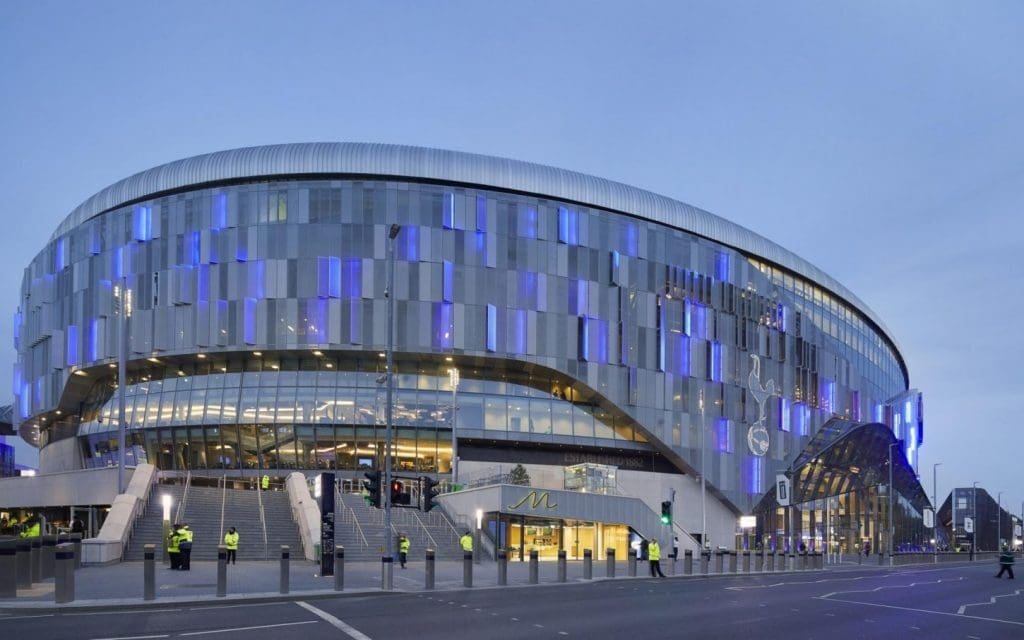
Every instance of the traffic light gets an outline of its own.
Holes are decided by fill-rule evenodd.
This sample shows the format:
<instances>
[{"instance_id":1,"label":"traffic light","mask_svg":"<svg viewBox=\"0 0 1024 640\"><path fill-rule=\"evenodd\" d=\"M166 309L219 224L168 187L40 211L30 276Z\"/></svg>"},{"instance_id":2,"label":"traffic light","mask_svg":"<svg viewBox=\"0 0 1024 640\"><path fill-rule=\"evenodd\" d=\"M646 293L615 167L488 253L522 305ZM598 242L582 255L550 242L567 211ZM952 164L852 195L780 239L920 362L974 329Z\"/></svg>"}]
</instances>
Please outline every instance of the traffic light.
<instances>
[{"instance_id":1,"label":"traffic light","mask_svg":"<svg viewBox=\"0 0 1024 640\"><path fill-rule=\"evenodd\" d=\"M390 496L391 504L394 505L408 504L408 494L404 492L404 484L400 481L394 478L391 483L390 492Z\"/></svg>"},{"instance_id":2,"label":"traffic light","mask_svg":"<svg viewBox=\"0 0 1024 640\"><path fill-rule=\"evenodd\" d=\"M672 525L672 501L663 501L661 504L661 516L660 518L663 525Z\"/></svg>"},{"instance_id":3,"label":"traffic light","mask_svg":"<svg viewBox=\"0 0 1024 640\"><path fill-rule=\"evenodd\" d=\"M379 508L381 505L381 471L374 471L363 473L367 480L363 480L362 487L364 491L364 496L370 506Z\"/></svg>"},{"instance_id":4,"label":"traffic light","mask_svg":"<svg viewBox=\"0 0 1024 640\"><path fill-rule=\"evenodd\" d=\"M439 494L439 490L437 489L438 481L422 475L421 479L422 511L428 512L437 505L435 499Z\"/></svg>"}]
</instances>

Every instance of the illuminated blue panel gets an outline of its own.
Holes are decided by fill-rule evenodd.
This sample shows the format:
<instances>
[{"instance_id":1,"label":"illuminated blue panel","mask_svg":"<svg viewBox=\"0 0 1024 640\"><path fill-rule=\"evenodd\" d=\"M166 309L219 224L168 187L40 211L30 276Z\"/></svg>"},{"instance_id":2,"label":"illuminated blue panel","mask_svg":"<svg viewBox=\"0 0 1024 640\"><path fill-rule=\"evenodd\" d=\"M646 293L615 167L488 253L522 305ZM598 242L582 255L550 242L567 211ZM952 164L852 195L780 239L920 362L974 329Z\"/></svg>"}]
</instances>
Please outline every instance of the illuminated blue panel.
<instances>
[{"instance_id":1,"label":"illuminated blue panel","mask_svg":"<svg viewBox=\"0 0 1024 640\"><path fill-rule=\"evenodd\" d=\"M657 325L656 329L657 335L657 366L659 371L665 371L667 344L666 315L667 311L666 306L662 301L661 296L657 296Z\"/></svg>"},{"instance_id":2,"label":"illuminated blue panel","mask_svg":"<svg viewBox=\"0 0 1024 640\"><path fill-rule=\"evenodd\" d=\"M756 495L763 492L763 470L764 458L757 456L750 456L747 461L747 480L746 487L748 495Z\"/></svg>"},{"instance_id":3,"label":"illuminated blue panel","mask_svg":"<svg viewBox=\"0 0 1024 640\"><path fill-rule=\"evenodd\" d=\"M719 452L729 453L733 452L732 434L731 423L727 418L716 418L715 428L717 448Z\"/></svg>"},{"instance_id":4,"label":"illuminated blue panel","mask_svg":"<svg viewBox=\"0 0 1024 640\"><path fill-rule=\"evenodd\" d=\"M579 359L586 361L600 363L608 363L608 347L607 322L601 319L583 316L579 320Z\"/></svg>"},{"instance_id":5,"label":"illuminated blue panel","mask_svg":"<svg viewBox=\"0 0 1024 640\"><path fill-rule=\"evenodd\" d=\"M96 318L92 318L88 326L86 341L86 356L89 362L94 362L99 359L98 349L99 325L99 320Z\"/></svg>"},{"instance_id":6,"label":"illuminated blue panel","mask_svg":"<svg viewBox=\"0 0 1024 640\"><path fill-rule=\"evenodd\" d=\"M441 349L451 349L454 343L453 306L451 303L435 303L433 306L433 347Z\"/></svg>"},{"instance_id":7,"label":"illuminated blue panel","mask_svg":"<svg viewBox=\"0 0 1024 640\"><path fill-rule=\"evenodd\" d=\"M243 339L246 344L256 344L256 323L257 303L255 298L249 297L245 297L243 304L244 309L243 320Z\"/></svg>"},{"instance_id":8,"label":"illuminated blue panel","mask_svg":"<svg viewBox=\"0 0 1024 640\"><path fill-rule=\"evenodd\" d=\"M216 230L222 229L227 227L227 193L218 193L213 196L211 218L211 229Z\"/></svg>"},{"instance_id":9,"label":"illuminated blue panel","mask_svg":"<svg viewBox=\"0 0 1024 640\"><path fill-rule=\"evenodd\" d=\"M69 324L66 328L66 362L67 366L77 366L79 363L79 329L77 325L73 324Z\"/></svg>"},{"instance_id":10,"label":"illuminated blue panel","mask_svg":"<svg viewBox=\"0 0 1024 640\"><path fill-rule=\"evenodd\" d=\"M884 424L884 406L881 404L875 404L873 417L875 422Z\"/></svg>"},{"instance_id":11,"label":"illuminated blue panel","mask_svg":"<svg viewBox=\"0 0 1024 640\"><path fill-rule=\"evenodd\" d=\"M585 317L578 317L578 356L580 360L586 361L590 361L590 352L589 348L590 340L589 331L590 327Z\"/></svg>"},{"instance_id":12,"label":"illuminated blue panel","mask_svg":"<svg viewBox=\"0 0 1024 640\"><path fill-rule=\"evenodd\" d=\"M442 208L443 206L442 218L443 228L448 229L455 229L455 216L454 193L447 192L442 195Z\"/></svg>"},{"instance_id":13,"label":"illuminated blue panel","mask_svg":"<svg viewBox=\"0 0 1024 640\"><path fill-rule=\"evenodd\" d=\"M31 385L26 383L22 385L19 401L19 410L21 418L26 419L29 417L31 404Z\"/></svg>"},{"instance_id":14,"label":"illuminated blue panel","mask_svg":"<svg viewBox=\"0 0 1024 640\"><path fill-rule=\"evenodd\" d=\"M716 266L716 274L719 281L728 282L730 277L730 256L724 252L717 253Z\"/></svg>"},{"instance_id":15,"label":"illuminated blue panel","mask_svg":"<svg viewBox=\"0 0 1024 640\"><path fill-rule=\"evenodd\" d=\"M805 403L800 402L793 405L794 413L795 431L797 435L802 436L808 435L809 423L809 409Z\"/></svg>"},{"instance_id":16,"label":"illuminated blue panel","mask_svg":"<svg viewBox=\"0 0 1024 640\"><path fill-rule=\"evenodd\" d=\"M611 251L611 263L610 284L621 284L619 280L620 255L618 251Z\"/></svg>"},{"instance_id":17,"label":"illuminated blue panel","mask_svg":"<svg viewBox=\"0 0 1024 640\"><path fill-rule=\"evenodd\" d=\"M861 417L860 396L860 391L854 390L851 395L851 419L855 421L860 421Z\"/></svg>"},{"instance_id":18,"label":"illuminated blue panel","mask_svg":"<svg viewBox=\"0 0 1024 640\"><path fill-rule=\"evenodd\" d=\"M210 298L210 269L208 265L199 265L195 271L197 280L196 293L197 301L204 302L208 302Z\"/></svg>"},{"instance_id":19,"label":"illuminated blue panel","mask_svg":"<svg viewBox=\"0 0 1024 640\"><path fill-rule=\"evenodd\" d=\"M784 397L780 397L778 406L779 408L779 430L785 432L791 432L790 404L788 399Z\"/></svg>"},{"instance_id":20,"label":"illuminated blue panel","mask_svg":"<svg viewBox=\"0 0 1024 640\"><path fill-rule=\"evenodd\" d=\"M246 262L248 258L248 253L247 236L243 228L237 235L237 241L235 247L235 258L236 262Z\"/></svg>"},{"instance_id":21,"label":"illuminated blue panel","mask_svg":"<svg viewBox=\"0 0 1024 640\"><path fill-rule=\"evenodd\" d=\"M536 208L532 207L528 207L524 209L520 209L517 222L517 234L519 237L533 239L537 238L538 233L538 216Z\"/></svg>"},{"instance_id":22,"label":"illuminated blue panel","mask_svg":"<svg viewBox=\"0 0 1024 640\"><path fill-rule=\"evenodd\" d=\"M488 352L496 352L497 318L497 311L495 305L491 304L487 304L486 309L486 348Z\"/></svg>"},{"instance_id":23,"label":"illuminated blue panel","mask_svg":"<svg viewBox=\"0 0 1024 640\"><path fill-rule=\"evenodd\" d=\"M400 247L399 256L402 260L411 261L419 261L419 226L408 225L410 226L403 226L398 242Z\"/></svg>"},{"instance_id":24,"label":"illuminated blue panel","mask_svg":"<svg viewBox=\"0 0 1024 640\"><path fill-rule=\"evenodd\" d=\"M692 302L688 299L684 299L683 304L683 331L686 336L692 336Z\"/></svg>"},{"instance_id":25,"label":"illuminated blue panel","mask_svg":"<svg viewBox=\"0 0 1024 640\"><path fill-rule=\"evenodd\" d=\"M342 267L340 257L330 256L328 263L329 276L328 279L328 296L334 298L339 298L341 294Z\"/></svg>"},{"instance_id":26,"label":"illuminated blue panel","mask_svg":"<svg viewBox=\"0 0 1024 640\"><path fill-rule=\"evenodd\" d=\"M199 231L192 231L185 234L184 239L185 242L184 259L186 265L197 266L200 262L200 241L201 236Z\"/></svg>"},{"instance_id":27,"label":"illuminated blue panel","mask_svg":"<svg viewBox=\"0 0 1024 640\"><path fill-rule=\"evenodd\" d=\"M819 391L819 405L823 410L834 413L835 411L835 382L827 379L822 379Z\"/></svg>"},{"instance_id":28,"label":"illuminated blue panel","mask_svg":"<svg viewBox=\"0 0 1024 640\"><path fill-rule=\"evenodd\" d=\"M779 329L783 332L787 332L789 324L788 319L788 312L787 308L783 304L779 304L777 308L777 313L778 323Z\"/></svg>"},{"instance_id":29,"label":"illuminated blue panel","mask_svg":"<svg viewBox=\"0 0 1024 640\"><path fill-rule=\"evenodd\" d=\"M904 421L908 424L914 422L913 415L913 404L911 400L906 400L904 406Z\"/></svg>"},{"instance_id":30,"label":"illuminated blue panel","mask_svg":"<svg viewBox=\"0 0 1024 640\"><path fill-rule=\"evenodd\" d=\"M341 286L340 296L347 299L358 299L362 297L362 261L357 258L348 258L340 261L341 269Z\"/></svg>"},{"instance_id":31,"label":"illuminated blue panel","mask_svg":"<svg viewBox=\"0 0 1024 640\"><path fill-rule=\"evenodd\" d=\"M125 274L124 263L124 247L118 247L111 253L112 267L112 271L115 278L118 279L123 278Z\"/></svg>"},{"instance_id":32,"label":"illuminated blue panel","mask_svg":"<svg viewBox=\"0 0 1024 640\"><path fill-rule=\"evenodd\" d=\"M907 458L913 463L914 457L917 447L917 431L916 427L910 427L908 436L905 445Z\"/></svg>"},{"instance_id":33,"label":"illuminated blue panel","mask_svg":"<svg viewBox=\"0 0 1024 640\"><path fill-rule=\"evenodd\" d=\"M22 387L22 370L20 365L15 364L13 369L12 386L12 394L17 395L19 394Z\"/></svg>"},{"instance_id":34,"label":"illuminated blue panel","mask_svg":"<svg viewBox=\"0 0 1024 640\"><path fill-rule=\"evenodd\" d=\"M453 302L454 276L454 264L450 261L443 261L442 266L442 300L445 302Z\"/></svg>"},{"instance_id":35,"label":"illuminated blue panel","mask_svg":"<svg viewBox=\"0 0 1024 640\"><path fill-rule=\"evenodd\" d=\"M258 299L264 299L266 296L266 279L265 260L255 261L248 265L247 272L248 279L247 284L247 292L249 296Z\"/></svg>"},{"instance_id":36,"label":"illuminated blue panel","mask_svg":"<svg viewBox=\"0 0 1024 640\"><path fill-rule=\"evenodd\" d=\"M23 322L23 316L21 311L16 311L13 317L13 333L16 346L19 341L20 337L20 330L22 326Z\"/></svg>"},{"instance_id":37,"label":"illuminated blue panel","mask_svg":"<svg viewBox=\"0 0 1024 640\"><path fill-rule=\"evenodd\" d=\"M597 331L597 341L596 350L598 362L604 364L608 363L608 328L607 321L600 319L591 320L596 323Z\"/></svg>"},{"instance_id":38,"label":"illuminated blue panel","mask_svg":"<svg viewBox=\"0 0 1024 640\"><path fill-rule=\"evenodd\" d=\"M529 271L523 271L518 273L518 288L516 302L516 306L525 309L533 309L536 307L537 285L537 273Z\"/></svg>"},{"instance_id":39,"label":"illuminated blue panel","mask_svg":"<svg viewBox=\"0 0 1024 640\"><path fill-rule=\"evenodd\" d=\"M476 198L476 231L486 231L486 222L487 218L486 213L487 210L486 205L486 197L478 195Z\"/></svg>"},{"instance_id":40,"label":"illuminated blue panel","mask_svg":"<svg viewBox=\"0 0 1024 640\"><path fill-rule=\"evenodd\" d=\"M210 235L209 256L208 260L210 264L216 264L220 262L219 250L220 246L219 240L220 236L219 231L215 230L211 230Z\"/></svg>"},{"instance_id":41,"label":"illuminated blue panel","mask_svg":"<svg viewBox=\"0 0 1024 640\"><path fill-rule=\"evenodd\" d=\"M512 338L514 355L523 355L527 354L527 311L523 309L517 309L513 311L513 317Z\"/></svg>"},{"instance_id":42,"label":"illuminated blue panel","mask_svg":"<svg viewBox=\"0 0 1024 640\"><path fill-rule=\"evenodd\" d=\"M67 259L66 252L66 238L62 237L57 239L55 244L54 259L54 271L61 271L67 266L66 259Z\"/></svg>"},{"instance_id":43,"label":"illuminated blue panel","mask_svg":"<svg viewBox=\"0 0 1024 640\"><path fill-rule=\"evenodd\" d=\"M638 233L637 226L632 223L627 223L625 226L625 236L624 240L625 244L625 253L632 257L636 257L638 254Z\"/></svg>"},{"instance_id":44,"label":"illuminated blue panel","mask_svg":"<svg viewBox=\"0 0 1024 640\"><path fill-rule=\"evenodd\" d=\"M132 225L133 235L133 239L137 241L148 241L152 239L152 210L151 206L145 205L135 205L133 212Z\"/></svg>"},{"instance_id":45,"label":"illuminated blue panel","mask_svg":"<svg viewBox=\"0 0 1024 640\"><path fill-rule=\"evenodd\" d=\"M487 264L487 235L483 232L477 232L475 239L475 249L478 255L481 264Z\"/></svg>"},{"instance_id":46,"label":"illuminated blue panel","mask_svg":"<svg viewBox=\"0 0 1024 640\"><path fill-rule=\"evenodd\" d=\"M673 337L674 347L674 372L679 375L685 376L689 376L690 372L690 353L689 338L684 335L679 335Z\"/></svg>"},{"instance_id":47,"label":"illuminated blue panel","mask_svg":"<svg viewBox=\"0 0 1024 640\"><path fill-rule=\"evenodd\" d=\"M692 331L689 335L703 339L706 335L706 317L707 309L702 305L694 303L691 306L692 316L690 322L690 326Z\"/></svg>"},{"instance_id":48,"label":"illuminated blue panel","mask_svg":"<svg viewBox=\"0 0 1024 640\"><path fill-rule=\"evenodd\" d=\"M717 341L712 341L710 344L710 377L711 381L722 382L722 350L721 343Z\"/></svg>"},{"instance_id":49,"label":"illuminated blue panel","mask_svg":"<svg viewBox=\"0 0 1024 640\"><path fill-rule=\"evenodd\" d=\"M563 244L574 245L578 245L578 214L576 210L563 207L558 207L558 241Z\"/></svg>"},{"instance_id":50,"label":"illuminated blue panel","mask_svg":"<svg viewBox=\"0 0 1024 640\"><path fill-rule=\"evenodd\" d=\"M331 289L331 257L318 256L316 262L316 272L317 276L316 289L318 298L326 298L330 297Z\"/></svg>"},{"instance_id":51,"label":"illuminated blue panel","mask_svg":"<svg viewBox=\"0 0 1024 640\"><path fill-rule=\"evenodd\" d=\"M324 299L314 298L307 299L306 330L306 344L321 344L327 341L327 331L328 301Z\"/></svg>"},{"instance_id":52,"label":"illuminated blue panel","mask_svg":"<svg viewBox=\"0 0 1024 640\"><path fill-rule=\"evenodd\" d=\"M101 253L102 249L102 241L99 226L94 223L89 230L88 250L91 255L97 255Z\"/></svg>"}]
</instances>

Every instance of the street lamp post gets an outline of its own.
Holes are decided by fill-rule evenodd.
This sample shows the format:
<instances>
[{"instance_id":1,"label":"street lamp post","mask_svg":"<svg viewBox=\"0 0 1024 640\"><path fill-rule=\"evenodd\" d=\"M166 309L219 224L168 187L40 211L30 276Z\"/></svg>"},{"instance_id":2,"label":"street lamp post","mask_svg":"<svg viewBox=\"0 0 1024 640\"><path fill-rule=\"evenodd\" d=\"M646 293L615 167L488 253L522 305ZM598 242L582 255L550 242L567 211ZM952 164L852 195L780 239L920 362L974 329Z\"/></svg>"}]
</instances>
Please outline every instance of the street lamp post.
<instances>
[{"instance_id":1,"label":"street lamp post","mask_svg":"<svg viewBox=\"0 0 1024 640\"><path fill-rule=\"evenodd\" d=\"M1001 496L1003 492L999 491L997 495L997 550L1002 550L1001 525Z\"/></svg>"},{"instance_id":2,"label":"street lamp post","mask_svg":"<svg viewBox=\"0 0 1024 640\"><path fill-rule=\"evenodd\" d=\"M977 516L977 489L978 481L974 481L972 484L972 535L971 556L971 560L974 560L977 548L977 538L978 528Z\"/></svg>"},{"instance_id":3,"label":"street lamp post","mask_svg":"<svg viewBox=\"0 0 1024 640\"><path fill-rule=\"evenodd\" d=\"M934 511L933 516L933 555L937 555L938 538L937 533L938 518L937 513L938 508L937 497L937 467L942 465L943 462L933 463L933 507ZM953 524L953 529L955 533L955 518ZM951 500L951 508L952 506L952 498Z\"/></svg>"},{"instance_id":4,"label":"street lamp post","mask_svg":"<svg viewBox=\"0 0 1024 640\"><path fill-rule=\"evenodd\" d=\"M701 539L701 543L702 547L708 547L707 540L706 501L706 480L705 457L705 442L706 438L705 427L705 406L704 389L700 388L698 396L698 401L701 418L700 426L701 432L701 466L700 470L701 476L701 512L702 516Z\"/></svg>"},{"instance_id":5,"label":"street lamp post","mask_svg":"<svg viewBox=\"0 0 1024 640\"><path fill-rule=\"evenodd\" d=\"M394 338L394 282L395 260L395 240L402 227L397 224L391 224L388 232L387 279L386 295L387 301L386 378L385 437L385 472L381 498L384 503L384 544L386 563L393 558L391 527L391 513L392 501L391 490L393 406L393 389L394 385L393 364ZM387 570L384 589L392 590L392 572Z\"/></svg>"},{"instance_id":6,"label":"street lamp post","mask_svg":"<svg viewBox=\"0 0 1024 640\"><path fill-rule=\"evenodd\" d=\"M126 489L125 481L126 447L126 374L128 343L128 334L132 300L131 290L127 288L127 279L123 278L121 285L114 286L114 291L119 319L118 344L118 390L119 402L118 411L119 415L118 444L118 493L123 494Z\"/></svg>"},{"instance_id":7,"label":"street lamp post","mask_svg":"<svg viewBox=\"0 0 1024 640\"><path fill-rule=\"evenodd\" d=\"M894 513L893 503L894 499L893 474L893 447L897 446L901 443L897 440L889 445L889 484L888 488L889 498L888 503L889 507L888 538L888 544L889 562L891 568L894 562L893 557L894 525L893 513Z\"/></svg>"}]
</instances>

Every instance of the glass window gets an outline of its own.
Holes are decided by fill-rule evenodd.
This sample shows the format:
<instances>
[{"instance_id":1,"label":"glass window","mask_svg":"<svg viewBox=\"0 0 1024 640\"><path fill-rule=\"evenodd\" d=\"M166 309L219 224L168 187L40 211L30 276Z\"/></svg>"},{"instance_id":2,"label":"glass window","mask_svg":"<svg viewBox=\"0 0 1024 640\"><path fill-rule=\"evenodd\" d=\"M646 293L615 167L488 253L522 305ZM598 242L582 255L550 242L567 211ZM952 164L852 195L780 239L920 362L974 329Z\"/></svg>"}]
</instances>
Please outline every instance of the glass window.
<instances>
[{"instance_id":1,"label":"glass window","mask_svg":"<svg viewBox=\"0 0 1024 640\"><path fill-rule=\"evenodd\" d=\"M256 427L250 424L238 426L240 454L242 468L254 469L260 466L259 448L257 438Z\"/></svg>"},{"instance_id":2,"label":"glass window","mask_svg":"<svg viewBox=\"0 0 1024 640\"><path fill-rule=\"evenodd\" d=\"M318 468L316 453L316 444L314 436L314 428L310 426L295 427L297 464L299 468Z\"/></svg>"},{"instance_id":3,"label":"glass window","mask_svg":"<svg viewBox=\"0 0 1024 640\"><path fill-rule=\"evenodd\" d=\"M320 469L337 469L337 453L334 428L331 426L318 426L315 430L315 442L316 466Z\"/></svg>"},{"instance_id":4,"label":"glass window","mask_svg":"<svg viewBox=\"0 0 1024 640\"><path fill-rule=\"evenodd\" d=\"M507 418L508 416L506 402L504 397L496 396L487 396L484 403L485 419L484 428L490 430L495 430L508 431Z\"/></svg>"}]
</instances>

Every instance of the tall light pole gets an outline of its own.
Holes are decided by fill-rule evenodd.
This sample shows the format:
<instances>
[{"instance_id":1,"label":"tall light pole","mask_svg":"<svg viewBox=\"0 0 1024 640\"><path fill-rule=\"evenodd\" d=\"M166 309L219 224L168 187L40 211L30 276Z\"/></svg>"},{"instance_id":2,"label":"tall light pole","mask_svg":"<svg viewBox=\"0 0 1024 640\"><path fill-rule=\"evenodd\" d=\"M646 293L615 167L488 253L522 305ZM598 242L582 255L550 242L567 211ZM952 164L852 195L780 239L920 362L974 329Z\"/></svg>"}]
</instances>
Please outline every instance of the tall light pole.
<instances>
[{"instance_id":1,"label":"tall light pole","mask_svg":"<svg viewBox=\"0 0 1024 640\"><path fill-rule=\"evenodd\" d=\"M391 526L391 513L392 501L391 490L393 406L393 388L394 384L393 365L394 337L394 282L395 260L395 240L402 227L397 224L391 224L388 231L387 262L387 285L385 294L387 299L386 381L385 434L385 471L381 497L384 502L384 540L386 573L384 587L387 591L392 589L392 572L391 561L393 557Z\"/></svg>"},{"instance_id":2,"label":"tall light pole","mask_svg":"<svg viewBox=\"0 0 1024 640\"><path fill-rule=\"evenodd\" d=\"M977 542L978 524L976 514L977 516L977 489L978 481L974 481L972 485L972 531L971 559L973 562L977 548Z\"/></svg>"},{"instance_id":3,"label":"tall light pole","mask_svg":"<svg viewBox=\"0 0 1024 640\"><path fill-rule=\"evenodd\" d=\"M126 419L126 369L128 345L128 334L132 303L131 290L127 288L127 278L122 278L122 284L114 286L114 296L116 301L119 320L118 343L118 394L119 398L118 461L118 493L123 494L126 489L125 479Z\"/></svg>"},{"instance_id":4,"label":"tall light pole","mask_svg":"<svg viewBox=\"0 0 1024 640\"><path fill-rule=\"evenodd\" d=\"M1001 496L1003 492L999 491L997 495L997 550L1002 550L1001 525Z\"/></svg>"},{"instance_id":5,"label":"tall light pole","mask_svg":"<svg viewBox=\"0 0 1024 640\"><path fill-rule=\"evenodd\" d=\"M893 565L893 551L894 529L894 520L893 516L894 512L893 506L894 500L893 471L893 447L899 446L900 441L898 440L889 445L889 471L888 502L889 506L888 539L888 543L889 563L891 568Z\"/></svg>"},{"instance_id":6,"label":"tall light pole","mask_svg":"<svg viewBox=\"0 0 1024 640\"><path fill-rule=\"evenodd\" d=\"M701 435L701 512L702 516L701 539L702 547L708 548L707 537L706 506L706 480L705 457L705 442L706 438L705 419L705 402L703 384L698 395L698 401L701 419L700 425Z\"/></svg>"},{"instance_id":7,"label":"tall light pole","mask_svg":"<svg viewBox=\"0 0 1024 640\"><path fill-rule=\"evenodd\" d=\"M933 516L933 554L937 556L938 535L937 537L938 523L937 513L938 509L937 496L937 467L942 465L943 462L933 463L933 507L934 511ZM955 533L955 520L954 518L953 527ZM953 500L951 497L951 509Z\"/></svg>"},{"instance_id":8,"label":"tall light pole","mask_svg":"<svg viewBox=\"0 0 1024 640\"><path fill-rule=\"evenodd\" d=\"M456 431L457 407L457 390L460 380L460 374L459 369L454 366L448 370L449 380L452 392L451 423L452 436L451 455L452 483L455 484L458 480L458 445Z\"/></svg>"}]
</instances>

